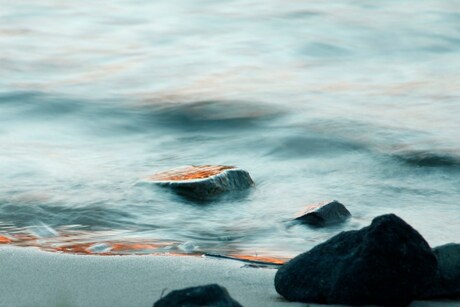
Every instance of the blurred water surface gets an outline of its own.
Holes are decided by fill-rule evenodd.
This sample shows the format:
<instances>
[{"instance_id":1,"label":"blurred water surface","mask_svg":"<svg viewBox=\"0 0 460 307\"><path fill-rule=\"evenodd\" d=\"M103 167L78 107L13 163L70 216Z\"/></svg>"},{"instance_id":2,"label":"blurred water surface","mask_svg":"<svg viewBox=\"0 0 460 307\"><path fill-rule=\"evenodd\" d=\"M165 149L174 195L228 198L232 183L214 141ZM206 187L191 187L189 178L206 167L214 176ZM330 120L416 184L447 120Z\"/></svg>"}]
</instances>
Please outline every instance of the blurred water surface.
<instances>
[{"instance_id":1,"label":"blurred water surface","mask_svg":"<svg viewBox=\"0 0 460 307\"><path fill-rule=\"evenodd\" d=\"M199 251L226 254L236 253L292 257L342 230L357 229L367 224L377 215L394 211L415 227L434 245L460 240L460 1L313 1L177 1L0 1L0 195L0 234L29 233L44 240L59 236L54 245L114 241L131 242L160 241L162 250ZM249 170L257 187L242 197L225 197L207 205L194 204L158 189L135 185L139 179L168 168L193 164L230 164ZM291 227L285 222L307 204L336 198L348 207L354 216L347 224L325 229L314 229L299 225ZM105 250L102 242L93 249Z\"/></svg>"}]
</instances>

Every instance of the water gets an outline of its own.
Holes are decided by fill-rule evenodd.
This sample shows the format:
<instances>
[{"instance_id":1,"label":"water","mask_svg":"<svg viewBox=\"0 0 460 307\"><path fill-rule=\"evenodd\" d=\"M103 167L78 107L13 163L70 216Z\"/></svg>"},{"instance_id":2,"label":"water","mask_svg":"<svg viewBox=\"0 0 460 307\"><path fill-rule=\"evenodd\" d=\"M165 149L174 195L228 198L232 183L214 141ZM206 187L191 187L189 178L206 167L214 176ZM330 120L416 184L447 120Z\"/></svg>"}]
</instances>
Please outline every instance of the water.
<instances>
[{"instance_id":1,"label":"water","mask_svg":"<svg viewBox=\"0 0 460 307\"><path fill-rule=\"evenodd\" d=\"M372 4L365 1L155 1L2 1L0 16L0 234L10 238L22 237L21 244L72 250L79 244L96 253L110 250L109 241L138 245L122 249L125 253L161 251L183 253L200 252L271 256L288 258L306 250L343 230L356 229L368 224L377 215L392 212L398 214L421 232L432 246L460 240L460 74L460 1L381 1ZM137 185L138 180L159 171L190 164L233 164L249 171L257 186L242 197L226 197L206 205L195 204L155 188ZM354 217L344 225L316 230L302 225L290 227L286 222L306 205L335 198L347 206Z\"/></svg>"}]
</instances>

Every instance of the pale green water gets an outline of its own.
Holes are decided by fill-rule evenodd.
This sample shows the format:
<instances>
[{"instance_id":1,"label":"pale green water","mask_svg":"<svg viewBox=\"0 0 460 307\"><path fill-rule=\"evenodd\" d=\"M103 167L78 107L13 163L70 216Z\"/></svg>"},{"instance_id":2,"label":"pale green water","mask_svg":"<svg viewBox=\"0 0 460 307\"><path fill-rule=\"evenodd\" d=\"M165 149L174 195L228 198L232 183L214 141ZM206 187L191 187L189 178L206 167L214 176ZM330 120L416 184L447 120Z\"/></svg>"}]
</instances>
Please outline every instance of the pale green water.
<instances>
[{"instance_id":1,"label":"pale green water","mask_svg":"<svg viewBox=\"0 0 460 307\"><path fill-rule=\"evenodd\" d=\"M173 1L163 2L137 1L0 1L0 234L11 234L17 231L33 232L45 225L59 232L70 229L100 231L105 235L92 238L96 241L144 239L167 240L207 252L294 256L342 230L364 227L377 215L394 211L415 227L434 245L460 240L460 51L460 1L381 1L371 4L365 1ZM188 203L165 192L135 185L138 179L161 170L188 164L234 164L250 171L257 187L243 198L227 198L205 206ZM344 225L321 230L300 226L288 228L284 222L308 204L336 198L349 208L354 217Z\"/></svg>"}]
</instances>

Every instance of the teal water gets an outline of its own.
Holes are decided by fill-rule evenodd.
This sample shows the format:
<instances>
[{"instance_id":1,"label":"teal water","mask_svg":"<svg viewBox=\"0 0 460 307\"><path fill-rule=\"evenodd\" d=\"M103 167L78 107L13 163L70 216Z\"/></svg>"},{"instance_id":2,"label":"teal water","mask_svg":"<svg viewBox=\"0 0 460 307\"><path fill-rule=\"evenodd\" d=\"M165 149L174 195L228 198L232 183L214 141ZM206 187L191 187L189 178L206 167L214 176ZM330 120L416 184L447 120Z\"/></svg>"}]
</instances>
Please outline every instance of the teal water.
<instances>
[{"instance_id":1,"label":"teal water","mask_svg":"<svg viewBox=\"0 0 460 307\"><path fill-rule=\"evenodd\" d=\"M69 231L87 231L95 235L77 236L69 243L142 240L164 240L184 251L294 256L340 231L361 228L379 214L395 212L420 231L432 246L460 240L460 1L381 1L372 4L365 1L112 1L0 1L0 235L29 232L38 236ZM141 178L166 169L189 164L234 164L249 171L257 186L244 197L228 197L203 206L188 202L160 190L136 185ZM323 229L313 229L303 226L286 227L286 221L306 205L335 198L347 206L354 217L344 225Z\"/></svg>"}]
</instances>

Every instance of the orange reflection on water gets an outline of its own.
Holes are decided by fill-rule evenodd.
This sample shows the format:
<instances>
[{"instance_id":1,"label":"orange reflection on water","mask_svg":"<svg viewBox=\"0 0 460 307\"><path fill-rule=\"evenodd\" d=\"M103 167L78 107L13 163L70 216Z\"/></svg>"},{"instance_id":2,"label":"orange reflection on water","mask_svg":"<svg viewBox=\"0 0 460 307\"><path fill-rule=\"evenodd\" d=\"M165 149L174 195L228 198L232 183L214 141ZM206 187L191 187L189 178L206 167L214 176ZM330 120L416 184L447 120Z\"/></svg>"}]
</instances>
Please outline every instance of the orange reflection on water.
<instances>
[{"instance_id":1,"label":"orange reflection on water","mask_svg":"<svg viewBox=\"0 0 460 307\"><path fill-rule=\"evenodd\" d=\"M232 254L228 256L231 258L233 258L243 260L258 262L262 262L274 264L283 264L287 261L286 260L278 258L268 257L262 256L240 255L242 254Z\"/></svg>"},{"instance_id":2,"label":"orange reflection on water","mask_svg":"<svg viewBox=\"0 0 460 307\"><path fill-rule=\"evenodd\" d=\"M94 244L92 243L79 243L81 244L76 244L64 246L56 247L55 246L54 251L61 252L69 253L86 254L93 254L93 253L89 248ZM99 253L102 254L104 253Z\"/></svg>"},{"instance_id":3,"label":"orange reflection on water","mask_svg":"<svg viewBox=\"0 0 460 307\"><path fill-rule=\"evenodd\" d=\"M11 243L11 239L8 238L3 236L0 236L0 244L7 244Z\"/></svg>"},{"instance_id":4,"label":"orange reflection on water","mask_svg":"<svg viewBox=\"0 0 460 307\"><path fill-rule=\"evenodd\" d=\"M83 243L68 244L63 246L53 247L47 246L46 250L68 253L81 254L109 255L117 255L136 254L139 252L147 252L148 254L152 254L156 252L161 248L163 248L170 243L149 243L127 242L87 242Z\"/></svg>"},{"instance_id":5,"label":"orange reflection on water","mask_svg":"<svg viewBox=\"0 0 460 307\"><path fill-rule=\"evenodd\" d=\"M9 244L22 247L37 247L45 251L52 252L86 255L98 255L102 256L113 255L152 255L159 256L163 255L170 256L200 256L204 255L208 256L253 262L260 264L275 264L280 265L285 263L289 259L266 256L256 256L237 253L223 254L207 254L203 251L183 252L179 246L183 242L176 242L137 238L130 242L124 242L119 240L107 239L101 239L101 235L107 235L107 231L102 233L97 232L77 231L73 232L60 232L57 236L49 237L40 237L27 233L20 233L0 235L0 244Z\"/></svg>"}]
</instances>

